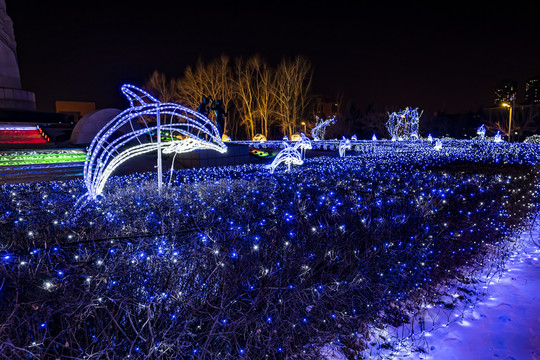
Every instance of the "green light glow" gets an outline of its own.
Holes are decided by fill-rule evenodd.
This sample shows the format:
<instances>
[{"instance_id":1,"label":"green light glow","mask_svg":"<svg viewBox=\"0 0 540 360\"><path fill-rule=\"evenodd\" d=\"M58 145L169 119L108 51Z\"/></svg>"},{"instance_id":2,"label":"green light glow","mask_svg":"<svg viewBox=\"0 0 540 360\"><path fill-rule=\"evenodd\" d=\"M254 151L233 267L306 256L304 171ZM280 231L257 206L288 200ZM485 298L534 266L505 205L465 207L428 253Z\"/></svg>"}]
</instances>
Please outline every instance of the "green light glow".
<instances>
[{"instance_id":1,"label":"green light glow","mask_svg":"<svg viewBox=\"0 0 540 360\"><path fill-rule=\"evenodd\" d=\"M7 154L0 154L0 166L30 165L41 164L57 163L80 162L84 162L86 159L86 152L47 152L48 153L24 154L19 153Z\"/></svg>"}]
</instances>

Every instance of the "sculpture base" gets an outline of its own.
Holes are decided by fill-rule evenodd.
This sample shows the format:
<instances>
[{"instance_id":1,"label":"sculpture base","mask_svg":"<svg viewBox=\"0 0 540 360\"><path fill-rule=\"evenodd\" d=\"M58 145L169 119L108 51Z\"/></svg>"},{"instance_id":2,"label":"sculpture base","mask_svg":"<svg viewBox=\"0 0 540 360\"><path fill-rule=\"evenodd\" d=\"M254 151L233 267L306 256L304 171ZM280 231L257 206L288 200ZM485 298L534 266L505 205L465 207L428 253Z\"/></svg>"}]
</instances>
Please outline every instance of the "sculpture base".
<instances>
[{"instance_id":1,"label":"sculpture base","mask_svg":"<svg viewBox=\"0 0 540 360\"><path fill-rule=\"evenodd\" d=\"M0 109L19 110L34 111L36 110L35 99L35 94L32 92L19 89L7 88L0 88Z\"/></svg>"}]
</instances>

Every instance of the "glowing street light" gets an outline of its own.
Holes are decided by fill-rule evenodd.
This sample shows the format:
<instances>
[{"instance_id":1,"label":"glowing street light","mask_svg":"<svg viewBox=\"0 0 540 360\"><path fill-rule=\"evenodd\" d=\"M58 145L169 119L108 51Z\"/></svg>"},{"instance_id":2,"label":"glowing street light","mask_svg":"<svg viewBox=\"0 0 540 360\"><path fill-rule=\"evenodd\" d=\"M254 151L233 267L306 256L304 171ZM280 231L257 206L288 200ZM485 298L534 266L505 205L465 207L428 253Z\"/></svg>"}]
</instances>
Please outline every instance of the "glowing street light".
<instances>
[{"instance_id":1,"label":"glowing street light","mask_svg":"<svg viewBox=\"0 0 540 360\"><path fill-rule=\"evenodd\" d=\"M307 123L303 122L300 124L304 126L304 135L306 132L306 124Z\"/></svg>"},{"instance_id":2,"label":"glowing street light","mask_svg":"<svg viewBox=\"0 0 540 360\"><path fill-rule=\"evenodd\" d=\"M512 129L511 130L512 122L512 111L515 105L515 97L513 94L510 98L510 99L512 102L512 104L505 102L504 101L501 105L509 108L509 116L508 135L508 139L509 143L511 141Z\"/></svg>"}]
</instances>

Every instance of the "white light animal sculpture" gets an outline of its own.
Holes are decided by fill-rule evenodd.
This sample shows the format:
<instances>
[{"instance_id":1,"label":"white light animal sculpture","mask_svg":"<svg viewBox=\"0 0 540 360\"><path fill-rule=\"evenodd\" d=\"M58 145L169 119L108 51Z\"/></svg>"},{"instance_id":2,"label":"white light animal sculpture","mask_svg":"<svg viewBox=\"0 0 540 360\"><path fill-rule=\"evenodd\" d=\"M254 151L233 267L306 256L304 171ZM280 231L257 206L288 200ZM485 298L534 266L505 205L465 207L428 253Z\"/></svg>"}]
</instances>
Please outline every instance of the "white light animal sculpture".
<instances>
[{"instance_id":1,"label":"white light animal sculpture","mask_svg":"<svg viewBox=\"0 0 540 360\"><path fill-rule=\"evenodd\" d=\"M434 148L436 151L440 151L442 148L442 141L439 139L437 139L435 144Z\"/></svg>"},{"instance_id":2,"label":"white light animal sculpture","mask_svg":"<svg viewBox=\"0 0 540 360\"><path fill-rule=\"evenodd\" d=\"M332 118L325 120L320 119L322 118L316 117L317 121L315 126L311 131L312 138L316 141L320 141L324 140L325 133L326 127L336 122L335 116L332 117Z\"/></svg>"},{"instance_id":3,"label":"white light animal sculpture","mask_svg":"<svg viewBox=\"0 0 540 360\"><path fill-rule=\"evenodd\" d=\"M480 136L480 140L484 140L486 132L486 130L484 124L482 124L477 130L477 135Z\"/></svg>"},{"instance_id":4,"label":"white light animal sculpture","mask_svg":"<svg viewBox=\"0 0 540 360\"><path fill-rule=\"evenodd\" d=\"M284 147L276 156L274 160L271 164L267 165L266 168L270 169L270 173L273 174L275 170L280 163L283 163L287 165L287 172L290 171L292 164L297 165L303 165L302 151L304 151L312 148L311 142L301 139L299 142L298 140L292 148L289 144L285 142L283 143Z\"/></svg>"},{"instance_id":5,"label":"white light animal sculpture","mask_svg":"<svg viewBox=\"0 0 540 360\"><path fill-rule=\"evenodd\" d=\"M158 151L158 179L160 179L160 163L161 153L184 153L199 149L211 149L223 153L227 151L227 147L222 140L219 131L210 119L195 111L174 103L162 103L146 92L132 85L126 84L121 89L130 102L130 107L119 114L102 128L97 134L88 148L87 156L84 168L84 180L88 191L85 197L90 200L94 200L102 193L107 180L112 173L122 164L133 157L154 151Z\"/></svg>"},{"instance_id":6,"label":"white light animal sculpture","mask_svg":"<svg viewBox=\"0 0 540 360\"><path fill-rule=\"evenodd\" d=\"M494 142L500 143L498 142L503 142L503 140L500 132L498 130L494 137Z\"/></svg>"},{"instance_id":7,"label":"white light animal sculpture","mask_svg":"<svg viewBox=\"0 0 540 360\"><path fill-rule=\"evenodd\" d=\"M417 140L419 137L418 133L419 121L423 112L422 110L419 114L418 109L412 109L408 107L404 110L402 110L397 113L395 112L389 114L389 118L386 124L386 127L393 141L397 139L402 140Z\"/></svg>"},{"instance_id":8,"label":"white light animal sculpture","mask_svg":"<svg viewBox=\"0 0 540 360\"><path fill-rule=\"evenodd\" d=\"M351 150L351 143L349 139L342 138L344 139L341 142L340 140L339 149L339 153L340 157L344 157L345 155L346 150Z\"/></svg>"}]
</instances>

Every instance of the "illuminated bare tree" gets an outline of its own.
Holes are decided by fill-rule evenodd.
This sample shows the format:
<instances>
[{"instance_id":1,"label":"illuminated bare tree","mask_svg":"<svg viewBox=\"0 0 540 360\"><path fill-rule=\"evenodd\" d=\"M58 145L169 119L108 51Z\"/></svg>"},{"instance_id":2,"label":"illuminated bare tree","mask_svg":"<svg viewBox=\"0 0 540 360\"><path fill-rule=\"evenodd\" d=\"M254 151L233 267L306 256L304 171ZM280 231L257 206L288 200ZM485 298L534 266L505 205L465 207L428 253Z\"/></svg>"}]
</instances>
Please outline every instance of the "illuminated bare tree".
<instances>
[{"instance_id":1,"label":"illuminated bare tree","mask_svg":"<svg viewBox=\"0 0 540 360\"><path fill-rule=\"evenodd\" d=\"M233 100L232 71L229 65L229 58L223 55L210 63L206 64L199 58L194 70L191 66L187 67L184 73L184 77L173 82L175 97L179 103L196 110L204 97L210 97L214 100L221 100L225 109L229 109ZM225 132L227 132L227 122L225 122Z\"/></svg>"},{"instance_id":2,"label":"illuminated bare tree","mask_svg":"<svg viewBox=\"0 0 540 360\"><path fill-rule=\"evenodd\" d=\"M275 74L265 61L257 55L245 61L240 58L235 61L235 72L234 90L236 107L241 123L246 129L247 137L251 139L257 134L268 136L269 128L273 121L276 110L275 85Z\"/></svg>"},{"instance_id":3,"label":"illuminated bare tree","mask_svg":"<svg viewBox=\"0 0 540 360\"><path fill-rule=\"evenodd\" d=\"M160 71L155 70L145 84L144 89L148 91L158 97L161 102L173 102L177 100L175 95L173 82L167 80L165 74L158 72Z\"/></svg>"},{"instance_id":4,"label":"illuminated bare tree","mask_svg":"<svg viewBox=\"0 0 540 360\"><path fill-rule=\"evenodd\" d=\"M278 67L276 73L275 97L277 102L277 116L280 127L284 134L290 137L294 134L296 128L301 122L309 104L309 94L311 86L312 76L311 65L308 60L301 57L297 57L292 60L283 60Z\"/></svg>"}]
</instances>

